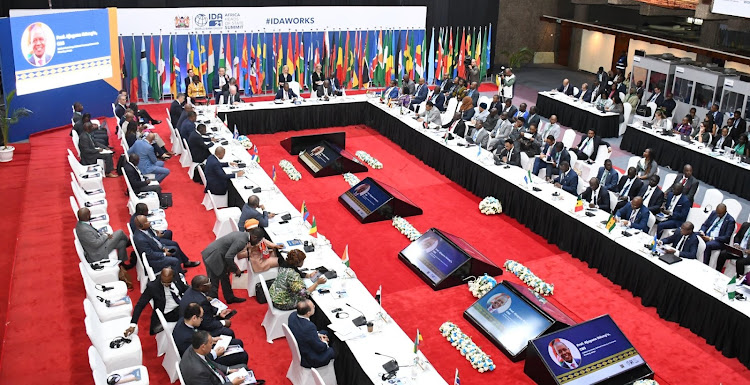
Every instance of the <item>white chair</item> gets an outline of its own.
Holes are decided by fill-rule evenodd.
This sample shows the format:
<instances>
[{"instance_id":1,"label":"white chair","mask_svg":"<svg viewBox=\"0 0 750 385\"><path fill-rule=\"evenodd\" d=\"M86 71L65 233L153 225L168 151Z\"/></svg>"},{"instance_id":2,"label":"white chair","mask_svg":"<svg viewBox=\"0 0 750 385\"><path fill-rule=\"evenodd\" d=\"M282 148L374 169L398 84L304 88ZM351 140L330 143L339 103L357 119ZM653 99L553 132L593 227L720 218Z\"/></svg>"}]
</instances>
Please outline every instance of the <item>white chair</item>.
<instances>
[{"instance_id":1,"label":"white chair","mask_svg":"<svg viewBox=\"0 0 750 385\"><path fill-rule=\"evenodd\" d=\"M86 281L85 263L80 263L79 266L82 277L84 277L84 285L86 289L87 299L89 300L94 313L88 315L96 316L99 322L104 323L121 319L125 319L130 320L132 314L133 306L131 302L116 306L108 307L101 301L116 301L126 296L122 295L118 297L113 296L110 292L97 293L98 290L94 288L93 281ZM115 286L116 283L124 283L116 281L105 283L104 286L115 287L112 292L120 291L119 286ZM96 297L103 298L100 300Z\"/></svg>"},{"instance_id":2,"label":"white chair","mask_svg":"<svg viewBox=\"0 0 750 385\"><path fill-rule=\"evenodd\" d=\"M195 168L200 164L195 162L194 162L188 145L186 139L182 139L184 149L183 154L180 158L180 164L184 167L188 167L188 175L191 180L194 176Z\"/></svg>"},{"instance_id":3,"label":"white chair","mask_svg":"<svg viewBox=\"0 0 750 385\"><path fill-rule=\"evenodd\" d=\"M96 165L88 166L84 166L79 163L71 153L68 157L69 164L79 184L83 189L88 191L93 190L103 189L103 182L104 171Z\"/></svg>"},{"instance_id":4,"label":"white chair","mask_svg":"<svg viewBox=\"0 0 750 385\"><path fill-rule=\"evenodd\" d=\"M742 205L735 199L727 199L722 202L727 206L727 211L735 220L736 221L740 214L742 209Z\"/></svg>"},{"instance_id":5,"label":"white chair","mask_svg":"<svg viewBox=\"0 0 750 385\"><path fill-rule=\"evenodd\" d=\"M123 332L130 326L130 318L123 318L103 323L98 320L92 305L88 299L84 299L84 311L86 316L84 322L86 332L90 339L92 344L96 349L101 357L107 372L111 372L117 370L142 365L142 346L136 330L129 338L131 341L118 348L111 348L110 343L113 339L123 336Z\"/></svg>"},{"instance_id":6,"label":"white chair","mask_svg":"<svg viewBox=\"0 0 750 385\"><path fill-rule=\"evenodd\" d=\"M288 83L289 85L290 90L294 92L295 94L299 96L301 95L300 90L300 85L298 82L294 81Z\"/></svg>"},{"instance_id":7,"label":"white chair","mask_svg":"<svg viewBox=\"0 0 750 385\"><path fill-rule=\"evenodd\" d=\"M528 170L529 171L533 170L533 165L535 158L529 158L526 152L521 152L521 166L524 170Z\"/></svg>"},{"instance_id":8,"label":"white chair","mask_svg":"<svg viewBox=\"0 0 750 385\"><path fill-rule=\"evenodd\" d=\"M697 247L696 257L698 261L702 261L703 260L703 256L705 252L706 246L705 242L702 238L698 237L698 249Z\"/></svg>"},{"instance_id":9,"label":"white chair","mask_svg":"<svg viewBox=\"0 0 750 385\"><path fill-rule=\"evenodd\" d=\"M287 378L291 381L293 385L316 385L320 384L327 385L336 385L337 381L334 368L334 360L331 360L328 365L315 369L309 369L301 366L301 357L297 341L288 326L286 324L282 325L283 333L286 339L292 354L292 360L287 373ZM314 379L317 374L318 379Z\"/></svg>"},{"instance_id":10,"label":"white chair","mask_svg":"<svg viewBox=\"0 0 750 385\"><path fill-rule=\"evenodd\" d=\"M95 283L88 274L86 270L86 263L80 261L79 266L79 270L82 277L87 298L95 305L101 302L96 298L99 297L109 300L114 300L122 298L127 295L127 287L125 283L121 281L113 281L100 284Z\"/></svg>"},{"instance_id":11,"label":"white chair","mask_svg":"<svg viewBox=\"0 0 750 385\"><path fill-rule=\"evenodd\" d=\"M89 363L92 373L94 381L94 385L107 385L107 380L109 376L115 374L120 375L122 379L129 374L133 375L137 373L140 380L127 382L128 385L149 385L149 377L147 368L143 365L130 367L116 370L112 372L108 372L104 363L97 349L92 344L88 350Z\"/></svg>"},{"instance_id":12,"label":"white chair","mask_svg":"<svg viewBox=\"0 0 750 385\"><path fill-rule=\"evenodd\" d=\"M165 353L162 365L167 372L172 383L176 381L179 377L177 368L181 359L181 357L174 341L171 330L174 328L174 322L170 328L170 326L165 319L162 313L159 309L154 309L161 324L165 331L169 330L169 333L162 332L163 343L165 346ZM159 343L159 339L157 334L157 346Z\"/></svg>"},{"instance_id":13,"label":"white chair","mask_svg":"<svg viewBox=\"0 0 750 385\"><path fill-rule=\"evenodd\" d=\"M620 91L618 95L620 99L625 105L625 101L626 99L625 97L625 93L621 92Z\"/></svg>"},{"instance_id":14,"label":"white chair","mask_svg":"<svg viewBox=\"0 0 750 385\"><path fill-rule=\"evenodd\" d=\"M204 196L202 204L208 210L213 209L212 202L216 203L220 209L228 207L228 193L223 195L219 195L213 194L210 198L208 191ZM204 186L207 186L207 182L204 171L201 167L197 167L198 172Z\"/></svg>"},{"instance_id":15,"label":"white chair","mask_svg":"<svg viewBox=\"0 0 750 385\"><path fill-rule=\"evenodd\" d=\"M709 213L716 208L716 206L724 200L723 193L717 189L713 188L706 191L702 200L701 207L704 211L708 211Z\"/></svg>"},{"instance_id":16,"label":"white chair","mask_svg":"<svg viewBox=\"0 0 750 385\"><path fill-rule=\"evenodd\" d=\"M562 142L566 149L567 148L571 148L573 145L576 137L576 133L577 132L572 129L567 129L563 135ZM572 160L570 164L573 164Z\"/></svg>"},{"instance_id":17,"label":"white chair","mask_svg":"<svg viewBox=\"0 0 750 385\"><path fill-rule=\"evenodd\" d=\"M456 98L451 98L448 102L447 107L445 113L450 115L449 116L452 118L458 108L459 102Z\"/></svg>"},{"instance_id":18,"label":"white chair","mask_svg":"<svg viewBox=\"0 0 750 385\"><path fill-rule=\"evenodd\" d=\"M579 88L574 86L573 89L573 95L574 97L579 94L580 90Z\"/></svg>"},{"instance_id":19,"label":"white chair","mask_svg":"<svg viewBox=\"0 0 750 385\"><path fill-rule=\"evenodd\" d=\"M109 217L107 213L102 214L98 214L94 215L93 212L90 219L90 224L96 229L102 231L103 228L107 233L112 233L112 229L109 225ZM79 206L74 196L70 196L69 201L75 217L77 218L77 213L81 206Z\"/></svg>"},{"instance_id":20,"label":"white chair","mask_svg":"<svg viewBox=\"0 0 750 385\"><path fill-rule=\"evenodd\" d=\"M656 218L654 214L650 212L649 211L649 216L647 224L648 228L648 234L652 235L656 234L656 228L657 230L656 222Z\"/></svg>"},{"instance_id":21,"label":"white chair","mask_svg":"<svg viewBox=\"0 0 750 385\"><path fill-rule=\"evenodd\" d=\"M83 248L76 237L74 240L75 247L80 261L84 263L86 274L97 284L105 284L117 281L119 274L119 266L116 264L106 266L99 270L94 270L85 258ZM112 251L116 260L116 251ZM114 256L110 253L110 260Z\"/></svg>"},{"instance_id":22,"label":"white chair","mask_svg":"<svg viewBox=\"0 0 750 385\"><path fill-rule=\"evenodd\" d=\"M625 132L627 128L628 123L629 123L632 112L632 105L628 103L624 103L623 106L624 111L623 113L623 117L624 119L622 123L620 123L618 136L622 136Z\"/></svg>"},{"instance_id":23,"label":"white chair","mask_svg":"<svg viewBox=\"0 0 750 385\"><path fill-rule=\"evenodd\" d=\"M172 333L177 323L178 322L167 322L164 318L163 330L157 333L155 337L157 346L157 357L164 355L169 349L169 343L167 335L172 336ZM163 319L163 313L158 308L153 310L157 312L157 316L161 316ZM152 306L153 309L153 303Z\"/></svg>"},{"instance_id":24,"label":"white chair","mask_svg":"<svg viewBox=\"0 0 750 385\"><path fill-rule=\"evenodd\" d=\"M154 210L160 208L160 203L159 198L157 193L153 191L147 191L136 194L133 190L128 178L125 175L123 179L124 179L126 183L129 199L127 204L130 214L133 214L135 211L135 206L139 203L143 203L147 205L149 210ZM124 176L125 174L124 168L122 172Z\"/></svg>"},{"instance_id":25,"label":"white chair","mask_svg":"<svg viewBox=\"0 0 750 385\"><path fill-rule=\"evenodd\" d=\"M234 219L235 223L239 222L239 219L241 215L241 209L236 207L229 207L218 209L213 197L215 196L207 189L207 194L209 198L215 215L216 221L213 228L213 231L216 237L219 238L231 232L231 226L228 219Z\"/></svg>"},{"instance_id":26,"label":"white chair","mask_svg":"<svg viewBox=\"0 0 750 385\"><path fill-rule=\"evenodd\" d=\"M587 181L596 176L600 168L604 166L605 160L609 159L611 154L608 150L610 149L605 145L600 145L597 151L597 156L593 163L589 164L584 161L578 162L579 167L582 171L581 176L585 181Z\"/></svg>"},{"instance_id":27,"label":"white chair","mask_svg":"<svg viewBox=\"0 0 750 385\"><path fill-rule=\"evenodd\" d=\"M255 291L256 284L260 282L260 274L256 273L253 271L251 263L248 260L247 267L247 275L248 273L247 286L248 296L253 298L256 294L256 289ZM266 279L276 279L278 272L278 268L274 267L262 273L265 275Z\"/></svg>"},{"instance_id":28,"label":"white chair","mask_svg":"<svg viewBox=\"0 0 750 385\"><path fill-rule=\"evenodd\" d=\"M627 168L625 169L625 173L627 176L627 170L631 167L637 167L637 162L642 158L638 156L631 156L628 161L627 166Z\"/></svg>"},{"instance_id":29,"label":"white chair","mask_svg":"<svg viewBox=\"0 0 750 385\"><path fill-rule=\"evenodd\" d=\"M71 181L74 182L83 193L87 200L97 200L106 199L106 193L103 189L99 188L90 190L86 190L79 184L78 180L73 172L70 171Z\"/></svg>"},{"instance_id":30,"label":"white chair","mask_svg":"<svg viewBox=\"0 0 750 385\"><path fill-rule=\"evenodd\" d=\"M715 269L718 262L718 258L722 250L713 250L709 257L708 265L711 269ZM731 264L728 262L735 262L732 267L732 271L736 271L736 260L727 260L725 264L728 270ZM732 245L734 242L734 238L735 234L732 234L728 243L726 244ZM700 262L703 258L703 255L697 255L697 258ZM717 270L721 271L722 266ZM725 275L727 272L725 269Z\"/></svg>"},{"instance_id":31,"label":"white chair","mask_svg":"<svg viewBox=\"0 0 750 385\"><path fill-rule=\"evenodd\" d=\"M89 198L81 188L79 184L75 181L71 181L71 188L74 196L77 202L79 207L85 207L89 209L92 216L98 216L107 214L108 204L107 200L103 199Z\"/></svg>"},{"instance_id":32,"label":"white chair","mask_svg":"<svg viewBox=\"0 0 750 385\"><path fill-rule=\"evenodd\" d=\"M614 211L614 209L618 201L619 196L615 193L611 191L609 191L610 211L610 212Z\"/></svg>"},{"instance_id":33,"label":"white chair","mask_svg":"<svg viewBox=\"0 0 750 385\"><path fill-rule=\"evenodd\" d=\"M181 385L187 385L187 384L184 379L183 376L179 367L179 362L175 363L175 368Z\"/></svg>"},{"instance_id":34,"label":"white chair","mask_svg":"<svg viewBox=\"0 0 750 385\"><path fill-rule=\"evenodd\" d=\"M79 137L78 133L74 130L71 131L72 141L73 143L79 158L80 158L81 152L80 154L79 143Z\"/></svg>"},{"instance_id":35,"label":"white chair","mask_svg":"<svg viewBox=\"0 0 750 385\"><path fill-rule=\"evenodd\" d=\"M262 326L265 328L267 337L267 342L272 344L274 339L284 336L284 332L281 328L287 324L289 315L295 311L293 310L286 311L284 310L276 309L273 305L266 282L262 274L258 274L258 278L261 284L267 303L268 309L262 322Z\"/></svg>"},{"instance_id":36,"label":"white chair","mask_svg":"<svg viewBox=\"0 0 750 385\"><path fill-rule=\"evenodd\" d=\"M674 183L676 179L677 174L675 173L667 173L662 180L662 190L665 191L671 187Z\"/></svg>"}]
</instances>

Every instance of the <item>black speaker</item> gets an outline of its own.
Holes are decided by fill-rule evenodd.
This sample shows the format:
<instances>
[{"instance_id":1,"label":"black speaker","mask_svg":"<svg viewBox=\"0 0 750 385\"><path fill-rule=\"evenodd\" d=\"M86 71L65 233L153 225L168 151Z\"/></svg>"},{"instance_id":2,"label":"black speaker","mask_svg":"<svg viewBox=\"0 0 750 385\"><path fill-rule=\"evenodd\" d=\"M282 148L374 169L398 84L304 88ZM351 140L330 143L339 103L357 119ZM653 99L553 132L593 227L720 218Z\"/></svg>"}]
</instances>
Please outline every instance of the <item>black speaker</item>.
<instances>
[{"instance_id":1,"label":"black speaker","mask_svg":"<svg viewBox=\"0 0 750 385\"><path fill-rule=\"evenodd\" d=\"M634 55L636 56L640 56L642 57L646 55L644 54L646 54L644 50L635 50Z\"/></svg>"}]
</instances>

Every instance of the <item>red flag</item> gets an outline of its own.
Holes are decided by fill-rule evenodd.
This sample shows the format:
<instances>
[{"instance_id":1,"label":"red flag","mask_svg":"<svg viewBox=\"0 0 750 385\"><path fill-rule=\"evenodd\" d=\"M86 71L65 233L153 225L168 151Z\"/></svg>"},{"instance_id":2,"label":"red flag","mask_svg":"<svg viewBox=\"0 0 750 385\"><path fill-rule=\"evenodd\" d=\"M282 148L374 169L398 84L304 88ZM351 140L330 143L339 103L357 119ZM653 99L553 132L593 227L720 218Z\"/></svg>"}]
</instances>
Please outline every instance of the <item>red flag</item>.
<instances>
[{"instance_id":1,"label":"red flag","mask_svg":"<svg viewBox=\"0 0 750 385\"><path fill-rule=\"evenodd\" d=\"M463 63L464 59L465 52L466 46L465 34L465 30L466 29L462 30L461 45L459 51L459 55L457 64L457 68L458 76L463 77L465 73L465 67Z\"/></svg>"},{"instance_id":2,"label":"red flag","mask_svg":"<svg viewBox=\"0 0 750 385\"><path fill-rule=\"evenodd\" d=\"M127 72L125 64L124 49L123 45L122 36L120 36L119 46L120 52L120 56L121 74L121 78L123 79L127 76Z\"/></svg>"}]
</instances>

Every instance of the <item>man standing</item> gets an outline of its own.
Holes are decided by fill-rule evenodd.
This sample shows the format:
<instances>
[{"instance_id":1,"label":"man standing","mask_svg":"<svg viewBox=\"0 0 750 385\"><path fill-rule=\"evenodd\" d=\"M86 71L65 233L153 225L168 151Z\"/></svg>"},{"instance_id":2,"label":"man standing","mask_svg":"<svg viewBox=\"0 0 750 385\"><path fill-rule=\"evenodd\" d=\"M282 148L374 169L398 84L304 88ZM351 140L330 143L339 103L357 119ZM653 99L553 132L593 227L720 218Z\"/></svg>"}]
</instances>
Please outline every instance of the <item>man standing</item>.
<instances>
[{"instance_id":1,"label":"man standing","mask_svg":"<svg viewBox=\"0 0 750 385\"><path fill-rule=\"evenodd\" d=\"M130 245L128 238L122 230L118 230L111 234L100 232L90 224L91 214L88 208L84 207L79 209L77 213L78 221L75 228L76 234L84 252L84 256L88 263L94 263L99 261L108 259L110 254L113 250L117 250L118 258L121 261L126 261L128 257L126 248Z\"/></svg>"},{"instance_id":2,"label":"man standing","mask_svg":"<svg viewBox=\"0 0 750 385\"><path fill-rule=\"evenodd\" d=\"M735 110L733 117L733 124L731 128L730 135L735 142L739 140L740 135L746 132L747 128L746 127L746 121L741 116L741 110Z\"/></svg>"},{"instance_id":3,"label":"man standing","mask_svg":"<svg viewBox=\"0 0 750 385\"><path fill-rule=\"evenodd\" d=\"M722 127L723 120L724 118L724 114L719 111L719 105L717 104L713 104L710 108L710 112L709 112L713 118L714 122L715 123L717 127Z\"/></svg>"},{"instance_id":4,"label":"man standing","mask_svg":"<svg viewBox=\"0 0 750 385\"><path fill-rule=\"evenodd\" d=\"M242 258L246 258L248 254L244 253L240 256L237 255L248 246L249 240L249 234L245 232L236 231L217 239L211 243L201 252L211 284L208 293L211 297L217 297L220 283L227 304L244 302L246 299L235 296L232 289L229 274L233 273L237 276L241 275L241 271L234 262L235 257Z\"/></svg>"},{"instance_id":5,"label":"man standing","mask_svg":"<svg viewBox=\"0 0 750 385\"><path fill-rule=\"evenodd\" d=\"M325 366L336 356L335 352L333 348L329 346L329 339L326 331L318 331L314 324L311 322L310 318L315 312L315 306L311 300L307 299L297 303L296 312L290 313L288 321L288 327L294 336L299 348L301 366L307 368L317 368Z\"/></svg>"},{"instance_id":6,"label":"man standing","mask_svg":"<svg viewBox=\"0 0 750 385\"><path fill-rule=\"evenodd\" d=\"M501 78L501 88L500 92L503 99L513 98L514 94L514 84L516 80L516 76L512 72L511 68L506 68Z\"/></svg>"},{"instance_id":7,"label":"man standing","mask_svg":"<svg viewBox=\"0 0 750 385\"><path fill-rule=\"evenodd\" d=\"M409 95L415 95L416 90L416 86L413 80L410 79L408 75L404 75L403 77L402 86L408 90Z\"/></svg>"},{"instance_id":8,"label":"man standing","mask_svg":"<svg viewBox=\"0 0 750 385\"><path fill-rule=\"evenodd\" d=\"M709 264L711 253L715 250L722 250L726 244L728 244L735 227L735 221L733 217L727 213L727 209L725 203L720 203L716 208L709 216L700 228L699 235L705 242L705 251L703 257L703 263L707 265Z\"/></svg>"},{"instance_id":9,"label":"man standing","mask_svg":"<svg viewBox=\"0 0 750 385\"><path fill-rule=\"evenodd\" d=\"M236 167L237 163L222 162L225 154L225 149L220 146L216 148L214 155L209 156L206 162L205 173L206 181L205 192L217 195L223 195L227 194L228 188L228 184L232 178L244 176L244 171L233 172L228 174L222 168L231 166Z\"/></svg>"},{"instance_id":10,"label":"man standing","mask_svg":"<svg viewBox=\"0 0 750 385\"><path fill-rule=\"evenodd\" d=\"M179 310L180 300L188 288L180 278L175 279L175 271L170 267L165 267L160 273L156 275L155 279L148 282L144 291L134 307L130 325L124 334L126 337L134 333L139 319L142 312L152 299L153 301L153 308L158 309L162 312L167 322L177 322L179 319ZM150 327L150 334L155 335L163 330L162 326L155 311L153 311L151 316Z\"/></svg>"},{"instance_id":11,"label":"man standing","mask_svg":"<svg viewBox=\"0 0 750 385\"><path fill-rule=\"evenodd\" d=\"M470 83L480 83L480 71L477 65L477 63L476 59L471 59L471 63L468 67L468 79Z\"/></svg>"},{"instance_id":12,"label":"man standing","mask_svg":"<svg viewBox=\"0 0 750 385\"><path fill-rule=\"evenodd\" d=\"M158 160L155 153L152 143L154 142L154 133L150 133L135 142L128 152L128 154L138 154L140 161L137 167L145 174L154 174L156 180L160 183L170 174L170 170L164 167L164 161Z\"/></svg>"},{"instance_id":13,"label":"man standing","mask_svg":"<svg viewBox=\"0 0 750 385\"><path fill-rule=\"evenodd\" d=\"M241 231L245 231L245 222L249 219L256 219L259 223L259 227L263 228L268 227L268 219L275 217L276 214L265 211L265 206L260 204L259 199L256 195L253 195L248 198L247 203L242 208L240 219L238 225Z\"/></svg>"}]
</instances>

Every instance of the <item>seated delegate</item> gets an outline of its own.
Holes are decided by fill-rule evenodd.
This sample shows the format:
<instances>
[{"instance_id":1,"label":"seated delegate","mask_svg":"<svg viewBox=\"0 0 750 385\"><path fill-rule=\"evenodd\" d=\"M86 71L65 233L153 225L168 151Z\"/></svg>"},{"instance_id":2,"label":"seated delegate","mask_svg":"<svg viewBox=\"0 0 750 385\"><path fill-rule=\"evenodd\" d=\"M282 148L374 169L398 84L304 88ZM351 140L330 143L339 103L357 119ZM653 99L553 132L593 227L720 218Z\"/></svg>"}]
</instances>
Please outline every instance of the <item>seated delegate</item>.
<instances>
[{"instance_id":1,"label":"seated delegate","mask_svg":"<svg viewBox=\"0 0 750 385\"><path fill-rule=\"evenodd\" d=\"M295 306L296 311L290 314L288 320L288 326L298 344L300 356L300 366L307 368L317 368L325 366L335 357L335 352L333 348L329 346L329 340L326 330L318 331L315 325L309 318L315 313L315 306L313 302L308 299L300 300Z\"/></svg>"},{"instance_id":2,"label":"seated delegate","mask_svg":"<svg viewBox=\"0 0 750 385\"><path fill-rule=\"evenodd\" d=\"M270 300L275 308L282 310L290 310L295 309L298 302L308 298L308 293L314 291L320 284L324 284L326 281L325 275L321 275L309 288L305 286L303 279L298 269L302 266L306 257L304 252L297 249L293 249L287 254L286 265L279 268L277 277L269 289ZM317 272L313 271L306 274L307 278L314 276Z\"/></svg>"}]
</instances>

